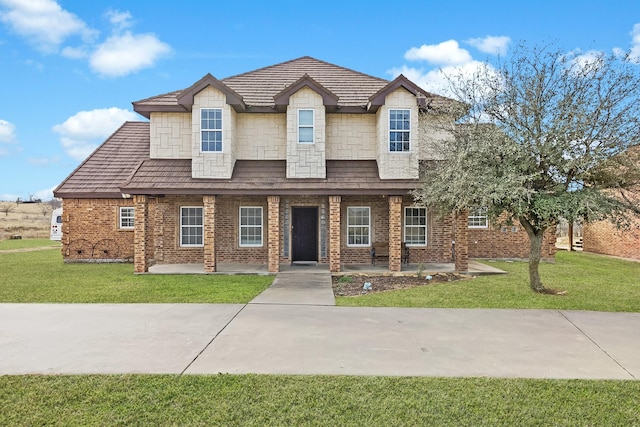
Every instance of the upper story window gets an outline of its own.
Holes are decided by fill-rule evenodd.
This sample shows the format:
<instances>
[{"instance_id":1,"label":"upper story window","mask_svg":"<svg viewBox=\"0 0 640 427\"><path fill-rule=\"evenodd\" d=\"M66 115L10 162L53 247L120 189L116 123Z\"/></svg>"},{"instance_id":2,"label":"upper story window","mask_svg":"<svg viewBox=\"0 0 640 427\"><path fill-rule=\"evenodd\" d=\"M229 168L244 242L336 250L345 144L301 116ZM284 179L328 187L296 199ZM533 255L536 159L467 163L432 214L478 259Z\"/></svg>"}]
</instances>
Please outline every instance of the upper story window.
<instances>
[{"instance_id":1,"label":"upper story window","mask_svg":"<svg viewBox=\"0 0 640 427\"><path fill-rule=\"evenodd\" d=\"M299 109L298 112L298 143L314 143L314 110L310 109Z\"/></svg>"},{"instance_id":2,"label":"upper story window","mask_svg":"<svg viewBox=\"0 0 640 427\"><path fill-rule=\"evenodd\" d=\"M206 152L222 152L222 109L214 108L212 109L201 109L201 151Z\"/></svg>"},{"instance_id":3,"label":"upper story window","mask_svg":"<svg viewBox=\"0 0 640 427\"><path fill-rule=\"evenodd\" d=\"M405 207L405 217L404 232L405 244L408 245L422 246L426 245L427 227L427 212L425 207Z\"/></svg>"},{"instance_id":4,"label":"upper story window","mask_svg":"<svg viewBox=\"0 0 640 427\"><path fill-rule=\"evenodd\" d=\"M475 207L470 209L469 208L468 221L468 228L488 228L488 216L487 211L489 210L485 207Z\"/></svg>"},{"instance_id":5,"label":"upper story window","mask_svg":"<svg viewBox=\"0 0 640 427\"><path fill-rule=\"evenodd\" d=\"M410 151L410 110L406 109L391 109L389 112L389 150L392 152L406 152Z\"/></svg>"},{"instance_id":6,"label":"upper story window","mask_svg":"<svg viewBox=\"0 0 640 427\"><path fill-rule=\"evenodd\" d=\"M119 211L120 215L119 220L119 225L121 229L134 229L134 207L120 207Z\"/></svg>"},{"instance_id":7,"label":"upper story window","mask_svg":"<svg viewBox=\"0 0 640 427\"><path fill-rule=\"evenodd\" d=\"M347 207L347 246L370 246L370 207Z\"/></svg>"}]
</instances>

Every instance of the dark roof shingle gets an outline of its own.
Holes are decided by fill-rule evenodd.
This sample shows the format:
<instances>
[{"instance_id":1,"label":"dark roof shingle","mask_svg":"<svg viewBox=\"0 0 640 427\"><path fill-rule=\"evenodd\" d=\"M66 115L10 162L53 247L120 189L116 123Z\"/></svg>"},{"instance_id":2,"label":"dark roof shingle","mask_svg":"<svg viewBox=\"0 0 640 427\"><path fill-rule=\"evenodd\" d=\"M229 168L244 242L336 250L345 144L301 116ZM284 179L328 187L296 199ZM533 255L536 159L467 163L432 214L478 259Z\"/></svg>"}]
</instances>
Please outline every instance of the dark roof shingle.
<instances>
[{"instance_id":1,"label":"dark roof shingle","mask_svg":"<svg viewBox=\"0 0 640 427\"><path fill-rule=\"evenodd\" d=\"M121 196L120 185L129 179L136 166L144 160L149 158L149 122L126 122L117 130L102 144L54 190L54 197L70 198L77 197L110 198Z\"/></svg>"}]
</instances>

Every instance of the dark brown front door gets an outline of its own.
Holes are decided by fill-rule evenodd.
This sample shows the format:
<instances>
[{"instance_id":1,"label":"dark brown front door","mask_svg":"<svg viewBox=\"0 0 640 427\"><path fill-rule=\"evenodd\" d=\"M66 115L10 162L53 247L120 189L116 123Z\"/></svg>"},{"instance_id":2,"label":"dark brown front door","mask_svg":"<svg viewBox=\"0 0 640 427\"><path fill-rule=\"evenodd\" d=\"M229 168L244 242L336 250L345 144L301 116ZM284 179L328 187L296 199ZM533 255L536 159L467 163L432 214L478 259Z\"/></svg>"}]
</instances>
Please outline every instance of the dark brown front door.
<instances>
[{"instance_id":1,"label":"dark brown front door","mask_svg":"<svg viewBox=\"0 0 640 427\"><path fill-rule=\"evenodd\" d=\"M317 207L292 207L292 261L317 261L318 247L318 211Z\"/></svg>"}]
</instances>

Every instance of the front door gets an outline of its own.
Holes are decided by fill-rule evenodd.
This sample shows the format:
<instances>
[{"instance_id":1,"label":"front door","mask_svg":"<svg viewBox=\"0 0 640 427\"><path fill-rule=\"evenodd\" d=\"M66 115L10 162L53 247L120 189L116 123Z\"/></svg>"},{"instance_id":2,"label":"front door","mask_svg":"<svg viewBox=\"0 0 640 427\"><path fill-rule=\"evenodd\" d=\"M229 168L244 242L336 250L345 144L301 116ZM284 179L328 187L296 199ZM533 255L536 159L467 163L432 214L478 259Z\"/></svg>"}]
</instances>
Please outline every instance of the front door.
<instances>
[{"instance_id":1,"label":"front door","mask_svg":"<svg viewBox=\"0 0 640 427\"><path fill-rule=\"evenodd\" d=\"M318 261L318 211L317 207L292 207L292 261Z\"/></svg>"}]
</instances>

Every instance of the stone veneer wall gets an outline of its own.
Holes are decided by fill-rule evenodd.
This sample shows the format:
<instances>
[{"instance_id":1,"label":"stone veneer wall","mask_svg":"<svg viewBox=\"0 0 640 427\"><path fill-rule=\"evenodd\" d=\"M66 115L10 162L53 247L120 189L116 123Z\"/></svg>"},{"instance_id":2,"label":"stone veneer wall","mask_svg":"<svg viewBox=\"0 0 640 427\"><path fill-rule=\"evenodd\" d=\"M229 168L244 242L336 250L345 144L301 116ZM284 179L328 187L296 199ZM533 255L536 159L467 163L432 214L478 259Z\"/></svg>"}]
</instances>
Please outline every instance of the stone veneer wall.
<instances>
[{"instance_id":1,"label":"stone veneer wall","mask_svg":"<svg viewBox=\"0 0 640 427\"><path fill-rule=\"evenodd\" d=\"M287 112L287 150L286 155L287 170L286 174L287 178L326 178L326 151L325 110L322 97L314 91L306 87L301 89L290 97ZM298 143L298 109L314 109L314 143Z\"/></svg>"},{"instance_id":2,"label":"stone veneer wall","mask_svg":"<svg viewBox=\"0 0 640 427\"><path fill-rule=\"evenodd\" d=\"M326 115L326 156L328 160L376 160L377 147L376 130L376 116L371 114L354 114L334 113Z\"/></svg>"},{"instance_id":3,"label":"stone veneer wall","mask_svg":"<svg viewBox=\"0 0 640 427\"><path fill-rule=\"evenodd\" d=\"M119 229L119 207L133 207L133 201L129 199L63 199L62 248L62 253L65 261L121 260L133 261L134 249L134 229Z\"/></svg>"},{"instance_id":4,"label":"stone veneer wall","mask_svg":"<svg viewBox=\"0 0 640 427\"><path fill-rule=\"evenodd\" d=\"M167 159L192 159L192 118L191 113L184 113L151 113L150 120L150 158Z\"/></svg>"},{"instance_id":5,"label":"stone veneer wall","mask_svg":"<svg viewBox=\"0 0 640 427\"><path fill-rule=\"evenodd\" d=\"M636 221L630 229L626 230L618 230L611 222L602 221L583 225L583 250L585 251L626 258L636 259L640 260L640 221Z\"/></svg>"}]
</instances>

